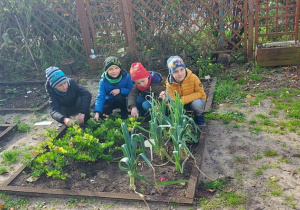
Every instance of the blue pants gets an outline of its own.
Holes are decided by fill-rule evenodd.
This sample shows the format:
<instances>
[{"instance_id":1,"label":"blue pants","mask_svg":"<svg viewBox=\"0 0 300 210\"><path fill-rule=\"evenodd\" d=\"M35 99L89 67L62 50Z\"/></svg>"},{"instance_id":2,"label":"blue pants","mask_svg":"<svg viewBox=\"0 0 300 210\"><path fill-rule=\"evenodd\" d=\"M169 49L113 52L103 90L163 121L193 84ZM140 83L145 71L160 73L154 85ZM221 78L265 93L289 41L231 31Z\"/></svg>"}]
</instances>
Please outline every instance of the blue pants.
<instances>
[{"instance_id":1,"label":"blue pants","mask_svg":"<svg viewBox=\"0 0 300 210\"><path fill-rule=\"evenodd\" d=\"M146 100L145 97L144 97L140 95L138 96L137 97L136 101L138 112L139 110L139 115L141 116L145 116L144 115L151 107L151 99Z\"/></svg>"}]
</instances>

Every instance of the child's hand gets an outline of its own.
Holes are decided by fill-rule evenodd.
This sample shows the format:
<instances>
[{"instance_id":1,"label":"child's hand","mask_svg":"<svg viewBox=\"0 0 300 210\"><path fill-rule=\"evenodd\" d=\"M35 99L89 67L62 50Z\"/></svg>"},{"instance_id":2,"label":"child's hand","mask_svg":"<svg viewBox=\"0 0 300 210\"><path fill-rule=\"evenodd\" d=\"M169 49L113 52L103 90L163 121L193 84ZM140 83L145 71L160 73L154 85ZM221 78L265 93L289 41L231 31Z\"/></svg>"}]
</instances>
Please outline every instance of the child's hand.
<instances>
[{"instance_id":1,"label":"child's hand","mask_svg":"<svg viewBox=\"0 0 300 210\"><path fill-rule=\"evenodd\" d=\"M68 118L64 118L63 122L64 122L65 125L69 127L70 126L74 123L72 119Z\"/></svg>"},{"instance_id":2,"label":"child's hand","mask_svg":"<svg viewBox=\"0 0 300 210\"><path fill-rule=\"evenodd\" d=\"M137 108L135 107L134 106L131 110L131 116L135 117L139 117L139 113Z\"/></svg>"},{"instance_id":3,"label":"child's hand","mask_svg":"<svg viewBox=\"0 0 300 210\"><path fill-rule=\"evenodd\" d=\"M83 124L84 122L84 120L85 114L80 113L78 116L78 120L79 124Z\"/></svg>"},{"instance_id":4,"label":"child's hand","mask_svg":"<svg viewBox=\"0 0 300 210\"><path fill-rule=\"evenodd\" d=\"M167 95L165 91L163 91L159 94L159 98L163 99L163 100L167 99Z\"/></svg>"},{"instance_id":5,"label":"child's hand","mask_svg":"<svg viewBox=\"0 0 300 210\"><path fill-rule=\"evenodd\" d=\"M111 91L110 94L112 94L114 96L118 95L120 93L120 89L115 89Z\"/></svg>"},{"instance_id":6,"label":"child's hand","mask_svg":"<svg viewBox=\"0 0 300 210\"><path fill-rule=\"evenodd\" d=\"M97 122L99 118L99 113L97 111L94 116L94 118Z\"/></svg>"}]
</instances>

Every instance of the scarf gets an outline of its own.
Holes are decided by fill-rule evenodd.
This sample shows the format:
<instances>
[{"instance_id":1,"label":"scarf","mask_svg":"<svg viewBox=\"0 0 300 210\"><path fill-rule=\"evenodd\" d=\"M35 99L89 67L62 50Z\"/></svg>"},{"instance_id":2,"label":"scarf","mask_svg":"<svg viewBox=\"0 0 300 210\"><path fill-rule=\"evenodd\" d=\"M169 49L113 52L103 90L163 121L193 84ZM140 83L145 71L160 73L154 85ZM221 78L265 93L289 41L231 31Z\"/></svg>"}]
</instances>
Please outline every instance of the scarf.
<instances>
[{"instance_id":1,"label":"scarf","mask_svg":"<svg viewBox=\"0 0 300 210\"><path fill-rule=\"evenodd\" d=\"M152 79L152 75L150 74L148 78L148 85L147 83L146 87L142 87L138 85L135 86L141 91L145 91L150 87Z\"/></svg>"},{"instance_id":2,"label":"scarf","mask_svg":"<svg viewBox=\"0 0 300 210\"><path fill-rule=\"evenodd\" d=\"M114 78L110 76L109 76L107 72L105 72L105 77L108 81L109 83L114 84L120 82L121 78L122 80L122 75L120 71L120 74L115 78Z\"/></svg>"}]
</instances>

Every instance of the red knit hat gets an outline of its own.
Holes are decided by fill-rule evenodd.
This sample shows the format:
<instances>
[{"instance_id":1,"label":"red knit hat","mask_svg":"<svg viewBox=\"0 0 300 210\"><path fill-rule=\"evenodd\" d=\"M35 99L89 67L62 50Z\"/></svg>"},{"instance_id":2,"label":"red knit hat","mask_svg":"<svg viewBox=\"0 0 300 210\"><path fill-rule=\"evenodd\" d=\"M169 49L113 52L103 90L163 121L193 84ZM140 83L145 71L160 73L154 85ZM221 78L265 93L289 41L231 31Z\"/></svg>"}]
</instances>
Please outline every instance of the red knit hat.
<instances>
[{"instance_id":1,"label":"red knit hat","mask_svg":"<svg viewBox=\"0 0 300 210\"><path fill-rule=\"evenodd\" d=\"M132 81L134 81L148 77L150 75L149 73L144 67L141 63L132 63L130 70L130 74Z\"/></svg>"}]
</instances>

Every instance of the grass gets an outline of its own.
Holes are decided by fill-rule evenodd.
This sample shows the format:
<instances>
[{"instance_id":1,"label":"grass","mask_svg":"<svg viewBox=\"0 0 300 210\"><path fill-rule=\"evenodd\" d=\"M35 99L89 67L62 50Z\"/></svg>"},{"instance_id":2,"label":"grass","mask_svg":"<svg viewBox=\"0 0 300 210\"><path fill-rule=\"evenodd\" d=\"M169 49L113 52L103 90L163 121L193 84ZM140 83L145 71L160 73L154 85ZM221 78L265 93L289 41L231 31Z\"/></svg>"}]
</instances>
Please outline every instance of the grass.
<instances>
[{"instance_id":1,"label":"grass","mask_svg":"<svg viewBox=\"0 0 300 210\"><path fill-rule=\"evenodd\" d=\"M273 150L268 150L264 152L264 155L267 157L277 156L278 154L278 152Z\"/></svg>"},{"instance_id":2,"label":"grass","mask_svg":"<svg viewBox=\"0 0 300 210\"><path fill-rule=\"evenodd\" d=\"M230 80L219 80L218 79L217 84L214 94L214 100L218 103L222 103L229 102L236 103L240 102L245 98L246 94L243 90L241 85L239 85L236 81Z\"/></svg>"},{"instance_id":3,"label":"grass","mask_svg":"<svg viewBox=\"0 0 300 210\"><path fill-rule=\"evenodd\" d=\"M77 205L78 201L79 200L75 198L71 198L67 200L66 205L66 206L70 208L71 207L75 207Z\"/></svg>"},{"instance_id":4,"label":"grass","mask_svg":"<svg viewBox=\"0 0 300 210\"><path fill-rule=\"evenodd\" d=\"M27 209L30 203L28 199L23 197L19 198L15 198L12 196L8 195L5 193L0 193L0 198L2 201L3 203L1 204L5 206L4 207L3 209Z\"/></svg>"},{"instance_id":5,"label":"grass","mask_svg":"<svg viewBox=\"0 0 300 210\"><path fill-rule=\"evenodd\" d=\"M248 196L246 193L228 192L218 192L216 195L216 197L212 199L200 198L199 201L199 207L204 210L209 209L223 209L225 206L226 208L233 207L242 206L246 204L246 201Z\"/></svg>"},{"instance_id":6,"label":"grass","mask_svg":"<svg viewBox=\"0 0 300 210\"><path fill-rule=\"evenodd\" d=\"M4 174L2 173L7 173L8 171L6 167L0 166L0 175Z\"/></svg>"},{"instance_id":7,"label":"grass","mask_svg":"<svg viewBox=\"0 0 300 210\"><path fill-rule=\"evenodd\" d=\"M288 163L291 162L286 158L282 158L284 157L277 159L281 162Z\"/></svg>"},{"instance_id":8,"label":"grass","mask_svg":"<svg viewBox=\"0 0 300 210\"><path fill-rule=\"evenodd\" d=\"M281 195L283 191L278 183L275 182L270 180L270 181L266 183L266 188L267 186L270 190L271 188L271 194L275 196L279 196Z\"/></svg>"},{"instance_id":9,"label":"grass","mask_svg":"<svg viewBox=\"0 0 300 210\"><path fill-rule=\"evenodd\" d=\"M224 189L229 186L227 185L229 184L227 180L221 179L219 178L215 180L208 182L202 182L199 187L202 187L206 190L216 192L215 197L211 199L201 198L199 200L199 207L202 209L220 209L223 207L233 207L242 206L246 204L247 194L245 193L239 193L231 191L229 192L225 192Z\"/></svg>"},{"instance_id":10,"label":"grass","mask_svg":"<svg viewBox=\"0 0 300 210\"><path fill-rule=\"evenodd\" d=\"M8 165L15 163L19 160L19 157L20 151L18 150L13 149L15 150L10 150L2 153L1 157L3 158L3 162Z\"/></svg>"},{"instance_id":11,"label":"grass","mask_svg":"<svg viewBox=\"0 0 300 210\"><path fill-rule=\"evenodd\" d=\"M245 115L242 113L238 111L234 111L223 113L218 113L214 110L213 110L205 115L206 119L221 120L224 124L228 124L233 121L238 122L244 122L245 118Z\"/></svg>"},{"instance_id":12,"label":"grass","mask_svg":"<svg viewBox=\"0 0 300 210\"><path fill-rule=\"evenodd\" d=\"M250 132L258 134L256 133L258 133L262 131L262 128L260 126L256 126L251 128L250 127Z\"/></svg>"},{"instance_id":13,"label":"grass","mask_svg":"<svg viewBox=\"0 0 300 210\"><path fill-rule=\"evenodd\" d=\"M254 158L258 160L263 158L263 156L259 154L255 155L254 154Z\"/></svg>"},{"instance_id":14,"label":"grass","mask_svg":"<svg viewBox=\"0 0 300 210\"><path fill-rule=\"evenodd\" d=\"M299 101L300 90L293 88L283 88L276 90L264 88L258 83L271 71L276 71L269 68L264 68L253 66L248 63L240 69L231 69L230 72L226 72L220 71L217 76L218 80L214 95L214 101L219 104L231 104L233 103L242 106L250 105L253 106L260 106L263 104L262 100L269 100L272 104L272 108L265 113L256 114L255 118L246 121L251 125L258 125L249 129L254 133L264 132L276 134L280 135L294 132L298 135L300 135L300 99ZM241 123L245 122L245 117L234 119L231 112L225 113L218 113L218 109L206 114L206 119L218 120L222 121L225 125L235 121L235 123ZM278 118L278 116L286 120L269 119L272 118ZM238 128L238 125L234 125L233 128ZM249 103L244 103L247 99ZM234 112L240 112L238 109ZM241 75L238 77L235 75Z\"/></svg>"},{"instance_id":15,"label":"grass","mask_svg":"<svg viewBox=\"0 0 300 210\"><path fill-rule=\"evenodd\" d=\"M216 180L200 184L206 189L215 190L221 190L225 188L228 184L228 181L223 179L217 178Z\"/></svg>"},{"instance_id":16,"label":"grass","mask_svg":"<svg viewBox=\"0 0 300 210\"><path fill-rule=\"evenodd\" d=\"M18 116L14 119L14 123L18 124L17 125L18 131L22 132L26 133L24 132L29 132L31 128L30 127L27 123L22 122L20 118Z\"/></svg>"}]
</instances>

